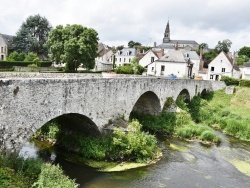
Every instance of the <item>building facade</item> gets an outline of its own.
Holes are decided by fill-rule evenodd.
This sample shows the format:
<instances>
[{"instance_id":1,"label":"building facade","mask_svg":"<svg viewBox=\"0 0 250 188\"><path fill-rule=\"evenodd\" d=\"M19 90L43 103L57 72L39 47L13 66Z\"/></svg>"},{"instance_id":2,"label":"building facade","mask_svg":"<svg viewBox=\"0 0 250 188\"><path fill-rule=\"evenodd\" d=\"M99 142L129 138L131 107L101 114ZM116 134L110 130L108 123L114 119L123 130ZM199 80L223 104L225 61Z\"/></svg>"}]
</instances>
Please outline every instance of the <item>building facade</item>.
<instances>
[{"instance_id":1,"label":"building facade","mask_svg":"<svg viewBox=\"0 0 250 188\"><path fill-rule=\"evenodd\" d=\"M6 58L8 55L8 48L10 44L11 40L12 42L13 36L2 34L0 32L0 60L6 60Z\"/></svg>"},{"instance_id":2,"label":"building facade","mask_svg":"<svg viewBox=\"0 0 250 188\"><path fill-rule=\"evenodd\" d=\"M178 45L178 48L181 49L186 49L190 51L191 50L197 50L199 49L199 45L196 41L192 40L172 40L170 37L170 27L169 20L166 26L165 33L164 31L163 43L157 46L157 48L170 49L171 49L175 46Z\"/></svg>"}]
</instances>

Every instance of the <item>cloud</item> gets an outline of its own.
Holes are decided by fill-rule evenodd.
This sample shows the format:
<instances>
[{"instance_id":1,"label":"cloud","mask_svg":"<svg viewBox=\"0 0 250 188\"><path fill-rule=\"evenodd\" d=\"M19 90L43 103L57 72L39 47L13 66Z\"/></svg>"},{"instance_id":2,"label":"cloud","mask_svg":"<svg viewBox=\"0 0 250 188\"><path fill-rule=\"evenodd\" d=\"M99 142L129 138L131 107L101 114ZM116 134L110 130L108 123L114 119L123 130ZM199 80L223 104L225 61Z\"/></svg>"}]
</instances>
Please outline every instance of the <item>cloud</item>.
<instances>
[{"instance_id":1,"label":"cloud","mask_svg":"<svg viewBox=\"0 0 250 188\"><path fill-rule=\"evenodd\" d=\"M199 44L203 42L208 43L211 48L215 46L219 40L230 39L233 43L232 50L238 49L244 46L250 46L249 33L250 26L247 21L250 20L250 14L247 13L250 6L250 1L246 0L188 0L156 0L152 1L132 0L121 1L113 0L56 0L47 1L37 0L9 0L1 2L1 7L6 7L1 10L0 21L0 32L2 33L14 35L28 16L38 14L47 18L54 27L60 24L81 24L84 26L94 28L99 34L100 40L110 45L125 45L131 40L138 41L145 45L149 45L154 42L161 43L168 19L170 20L171 38L176 39L196 40Z\"/></svg>"}]
</instances>

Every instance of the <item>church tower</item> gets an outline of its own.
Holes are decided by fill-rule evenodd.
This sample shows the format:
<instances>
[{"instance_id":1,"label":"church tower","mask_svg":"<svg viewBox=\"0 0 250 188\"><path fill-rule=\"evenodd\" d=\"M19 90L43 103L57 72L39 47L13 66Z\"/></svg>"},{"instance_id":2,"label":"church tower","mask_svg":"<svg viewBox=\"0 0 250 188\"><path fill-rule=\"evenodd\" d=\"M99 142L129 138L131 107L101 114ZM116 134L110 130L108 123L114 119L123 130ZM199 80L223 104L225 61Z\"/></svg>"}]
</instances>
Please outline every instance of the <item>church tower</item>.
<instances>
[{"instance_id":1,"label":"church tower","mask_svg":"<svg viewBox=\"0 0 250 188\"><path fill-rule=\"evenodd\" d=\"M165 31L163 41L163 43L167 43L170 42L170 32L169 21L168 21Z\"/></svg>"}]
</instances>

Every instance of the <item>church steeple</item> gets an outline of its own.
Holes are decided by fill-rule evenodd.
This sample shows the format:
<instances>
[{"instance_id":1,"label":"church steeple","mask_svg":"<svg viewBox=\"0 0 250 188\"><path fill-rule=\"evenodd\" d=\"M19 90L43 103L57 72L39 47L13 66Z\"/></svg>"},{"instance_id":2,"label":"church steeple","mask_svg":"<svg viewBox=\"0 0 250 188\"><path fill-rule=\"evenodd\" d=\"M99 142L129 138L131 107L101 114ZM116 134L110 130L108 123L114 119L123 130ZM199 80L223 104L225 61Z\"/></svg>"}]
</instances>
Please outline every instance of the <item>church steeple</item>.
<instances>
[{"instance_id":1,"label":"church steeple","mask_svg":"<svg viewBox=\"0 0 250 188\"><path fill-rule=\"evenodd\" d=\"M163 41L163 43L168 43L170 40L170 30L169 21L168 21L165 31Z\"/></svg>"}]
</instances>

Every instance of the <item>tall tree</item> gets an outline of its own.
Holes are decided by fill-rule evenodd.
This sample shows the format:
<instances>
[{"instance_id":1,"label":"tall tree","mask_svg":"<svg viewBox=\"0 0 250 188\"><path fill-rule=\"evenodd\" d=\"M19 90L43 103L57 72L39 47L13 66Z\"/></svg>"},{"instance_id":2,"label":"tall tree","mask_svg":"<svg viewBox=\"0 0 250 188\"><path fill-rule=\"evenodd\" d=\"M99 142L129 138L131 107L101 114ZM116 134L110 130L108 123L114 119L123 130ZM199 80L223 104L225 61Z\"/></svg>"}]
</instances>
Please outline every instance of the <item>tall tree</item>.
<instances>
[{"instance_id":1,"label":"tall tree","mask_svg":"<svg viewBox=\"0 0 250 188\"><path fill-rule=\"evenodd\" d=\"M66 70L69 72L73 72L77 71L78 66L82 63L85 68L90 69L94 67L95 63L95 57L97 57L98 40L98 33L93 29L85 27L81 25L73 24L75 25L68 25L64 27L60 25L53 29L50 34L47 43L50 48L52 53L52 57L56 59L57 62L62 61L66 62Z\"/></svg>"},{"instance_id":2,"label":"tall tree","mask_svg":"<svg viewBox=\"0 0 250 188\"><path fill-rule=\"evenodd\" d=\"M141 46L141 43L132 41L129 41L128 43L128 47L132 48L136 46Z\"/></svg>"},{"instance_id":3,"label":"tall tree","mask_svg":"<svg viewBox=\"0 0 250 188\"><path fill-rule=\"evenodd\" d=\"M11 45L11 48L15 51L28 53L31 52L38 54L41 58L49 56L48 55L48 47L46 46L46 42L48 38L49 33L52 29L51 25L48 20L44 17L42 17L38 14L39 15L30 16L27 18L25 22L23 22L20 28L13 39L13 41Z\"/></svg>"},{"instance_id":4,"label":"tall tree","mask_svg":"<svg viewBox=\"0 0 250 188\"><path fill-rule=\"evenodd\" d=\"M208 44L206 43L202 43L199 45L199 49L208 49Z\"/></svg>"},{"instance_id":5,"label":"tall tree","mask_svg":"<svg viewBox=\"0 0 250 188\"><path fill-rule=\"evenodd\" d=\"M231 47L232 43L229 39L226 39L222 41L218 41L218 43L215 48L215 49L217 52L218 53L222 51L225 51L223 52L228 53Z\"/></svg>"},{"instance_id":6,"label":"tall tree","mask_svg":"<svg viewBox=\"0 0 250 188\"><path fill-rule=\"evenodd\" d=\"M238 54L239 56L244 55L250 58L250 47L247 47L245 46L240 49Z\"/></svg>"}]
</instances>

